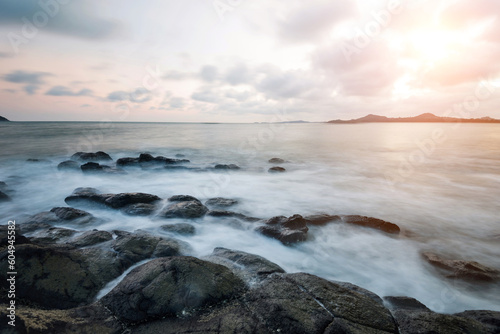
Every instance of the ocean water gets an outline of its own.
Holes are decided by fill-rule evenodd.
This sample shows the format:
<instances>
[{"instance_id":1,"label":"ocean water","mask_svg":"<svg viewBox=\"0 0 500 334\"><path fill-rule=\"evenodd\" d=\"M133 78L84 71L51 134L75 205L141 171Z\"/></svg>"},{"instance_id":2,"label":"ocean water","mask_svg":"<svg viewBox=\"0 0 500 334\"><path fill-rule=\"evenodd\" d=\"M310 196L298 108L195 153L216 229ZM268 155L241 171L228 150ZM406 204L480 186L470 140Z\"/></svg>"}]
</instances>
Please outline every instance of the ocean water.
<instances>
[{"instance_id":1,"label":"ocean water","mask_svg":"<svg viewBox=\"0 0 500 334\"><path fill-rule=\"evenodd\" d=\"M208 217L192 221L198 232L193 236L178 237L191 245L195 256L209 255L215 247L225 247L259 254L277 263L289 272L308 272L332 280L349 281L382 295L404 295L416 298L435 311L452 313L470 309L488 309L500 311L500 289L498 285L472 285L441 278L419 255L424 251L432 251L454 259L473 260L500 270L500 126L493 124L233 124L29 122L28 122L0 123L0 181L6 182L11 190L12 203L0 203L0 225L12 219L21 221L30 215L59 206L65 206L64 200L76 187L95 187L104 192L146 192L165 198L178 194L191 194L203 202L212 197L235 198L240 202L230 210L261 218L322 213L368 215L398 224L403 231L401 237L392 237L373 230L340 224L310 228L308 241L290 247L254 232L255 223L245 223ZM195 167L213 167L216 163L237 164L242 170L227 172L162 171L127 169L127 175L85 175L79 172L59 172L55 166L78 151L94 152L101 150L107 152L115 160L121 157L136 156L143 152L171 157L181 154ZM113 210L88 209L94 216L107 219L101 225L88 227L107 230L118 229L130 231L140 229L165 236L158 226L182 221L127 216ZM268 160L274 157L285 158L286 173L270 174ZM28 158L41 160L27 163Z\"/></svg>"}]
</instances>

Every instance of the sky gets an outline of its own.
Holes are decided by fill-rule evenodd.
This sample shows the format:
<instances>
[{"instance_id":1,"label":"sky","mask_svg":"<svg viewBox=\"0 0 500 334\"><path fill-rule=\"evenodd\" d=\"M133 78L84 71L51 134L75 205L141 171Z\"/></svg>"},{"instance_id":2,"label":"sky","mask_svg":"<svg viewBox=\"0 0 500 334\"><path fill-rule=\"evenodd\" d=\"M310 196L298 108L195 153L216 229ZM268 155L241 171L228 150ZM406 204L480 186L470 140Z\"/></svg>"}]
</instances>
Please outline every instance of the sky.
<instances>
[{"instance_id":1,"label":"sky","mask_svg":"<svg viewBox=\"0 0 500 334\"><path fill-rule=\"evenodd\" d=\"M189 122L260 122L272 119L319 121L359 118L370 113L392 117L412 116L428 112L443 116L476 118L487 116L500 119L500 0L311 0L305 1L251 0L0 0L0 115L16 121L132 121Z\"/></svg>"}]
</instances>

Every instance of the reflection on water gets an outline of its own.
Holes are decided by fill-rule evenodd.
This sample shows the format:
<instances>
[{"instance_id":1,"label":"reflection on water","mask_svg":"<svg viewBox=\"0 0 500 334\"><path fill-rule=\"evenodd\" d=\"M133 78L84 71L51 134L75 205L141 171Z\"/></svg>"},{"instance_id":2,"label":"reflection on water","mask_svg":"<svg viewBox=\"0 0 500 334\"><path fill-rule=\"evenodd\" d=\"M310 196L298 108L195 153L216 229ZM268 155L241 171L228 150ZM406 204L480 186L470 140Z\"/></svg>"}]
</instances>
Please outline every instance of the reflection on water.
<instances>
[{"instance_id":1,"label":"reflection on water","mask_svg":"<svg viewBox=\"0 0 500 334\"><path fill-rule=\"evenodd\" d=\"M500 309L498 288L492 291L472 290L434 276L418 255L423 250L431 250L461 259L472 260L500 269L500 133L498 125L480 124L465 124L458 127L452 124L367 124L345 125L312 124L236 124L80 123L16 123L0 124L0 181L6 181L13 192L14 202L0 205L0 218L4 221L65 205L64 200L76 187L89 186L113 193L142 191L166 198L175 194L191 194L203 200L217 196L239 199L239 204L233 210L254 216L266 218L277 215L327 213L369 215L396 223L411 237L391 238L373 231L335 224L310 230L310 241L294 247L287 247L255 233L251 224L233 224L208 217L195 222L197 234L183 239L191 244L196 255L206 255L218 246L238 249L258 254L278 263L288 271L307 271L329 279L350 281L382 295L411 295L437 311L453 312L468 309ZM56 165L77 151L94 151L104 150L115 159L144 152L171 157L183 153L193 166L206 167L221 163L235 163L243 168L231 173L157 172L133 169L125 176L93 176L57 171ZM148 230L159 234L158 226L165 222L141 217L128 217L116 212L92 209L94 215L109 219L98 229ZM267 160L273 157L285 158L287 173L269 175ZM47 162L27 163L26 158L48 159Z\"/></svg>"}]
</instances>

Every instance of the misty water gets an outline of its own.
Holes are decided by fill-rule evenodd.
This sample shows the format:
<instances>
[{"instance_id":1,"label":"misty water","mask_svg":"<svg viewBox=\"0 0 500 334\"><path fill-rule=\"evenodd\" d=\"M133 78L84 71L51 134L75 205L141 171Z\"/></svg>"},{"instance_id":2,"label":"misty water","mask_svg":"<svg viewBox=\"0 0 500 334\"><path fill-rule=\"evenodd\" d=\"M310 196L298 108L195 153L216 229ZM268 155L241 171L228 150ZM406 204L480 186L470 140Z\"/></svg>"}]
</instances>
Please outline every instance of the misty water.
<instances>
[{"instance_id":1,"label":"misty water","mask_svg":"<svg viewBox=\"0 0 500 334\"><path fill-rule=\"evenodd\" d=\"M196 228L195 236L175 236L191 244L194 257L208 255L217 246L258 254L280 265L288 272L307 272L329 279L354 283L381 295L402 295L414 297L436 312L456 312L468 309L488 309L500 311L500 288L496 285L475 285L444 279L419 256L422 251L431 251L453 259L473 260L500 270L500 126L492 124L219 124L13 122L0 124L0 181L6 182L11 190L12 202L0 203L1 225L13 219L20 222L28 216L59 206L66 206L64 200L76 187L94 187L106 193L143 192L166 198L178 194L192 195L203 201L213 197L235 198L240 202L229 210L260 218L282 215L327 213L332 214L355 214L376 217L399 225L403 232L398 238L379 231L337 223L310 228L307 242L290 247L254 232L255 223L240 222L210 217L190 221ZM180 153L190 160L193 167L212 167L218 163L239 165L241 170L228 172L158 171L128 167L126 175L85 175L79 172L60 172L56 165L78 151L94 152L100 150L107 152L114 160L128 156L135 157L144 152L173 158ZM159 235L169 235L159 229L159 225L183 221L126 216L118 211L93 208L87 210L97 217L106 219L101 225L87 227L110 231L114 229L130 231L140 229ZM286 173L272 174L266 171L273 165L266 162L273 157L285 158ZM28 158L45 159L38 162L26 162Z\"/></svg>"}]
</instances>

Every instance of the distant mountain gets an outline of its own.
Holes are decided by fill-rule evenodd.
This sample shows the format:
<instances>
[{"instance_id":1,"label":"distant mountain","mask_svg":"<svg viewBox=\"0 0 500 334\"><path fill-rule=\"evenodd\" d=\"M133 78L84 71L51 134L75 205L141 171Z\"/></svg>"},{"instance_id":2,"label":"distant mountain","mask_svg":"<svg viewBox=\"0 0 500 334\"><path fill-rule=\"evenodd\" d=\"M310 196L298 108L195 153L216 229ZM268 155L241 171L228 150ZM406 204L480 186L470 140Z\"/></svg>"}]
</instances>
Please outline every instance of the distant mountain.
<instances>
[{"instance_id":1,"label":"distant mountain","mask_svg":"<svg viewBox=\"0 0 500 334\"><path fill-rule=\"evenodd\" d=\"M0 121L9 121L7 118L0 116Z\"/></svg>"},{"instance_id":2,"label":"distant mountain","mask_svg":"<svg viewBox=\"0 0 500 334\"><path fill-rule=\"evenodd\" d=\"M500 120L488 117L478 118L471 118L467 119L463 118L443 117L437 116L431 113L425 113L420 115L412 117L407 117L391 118L384 116L370 114L361 118L349 120L331 120L326 123L342 124L365 123L383 122L390 123L417 122L422 122L420 123L429 122L451 123L454 122L477 123L500 123Z\"/></svg>"}]
</instances>

